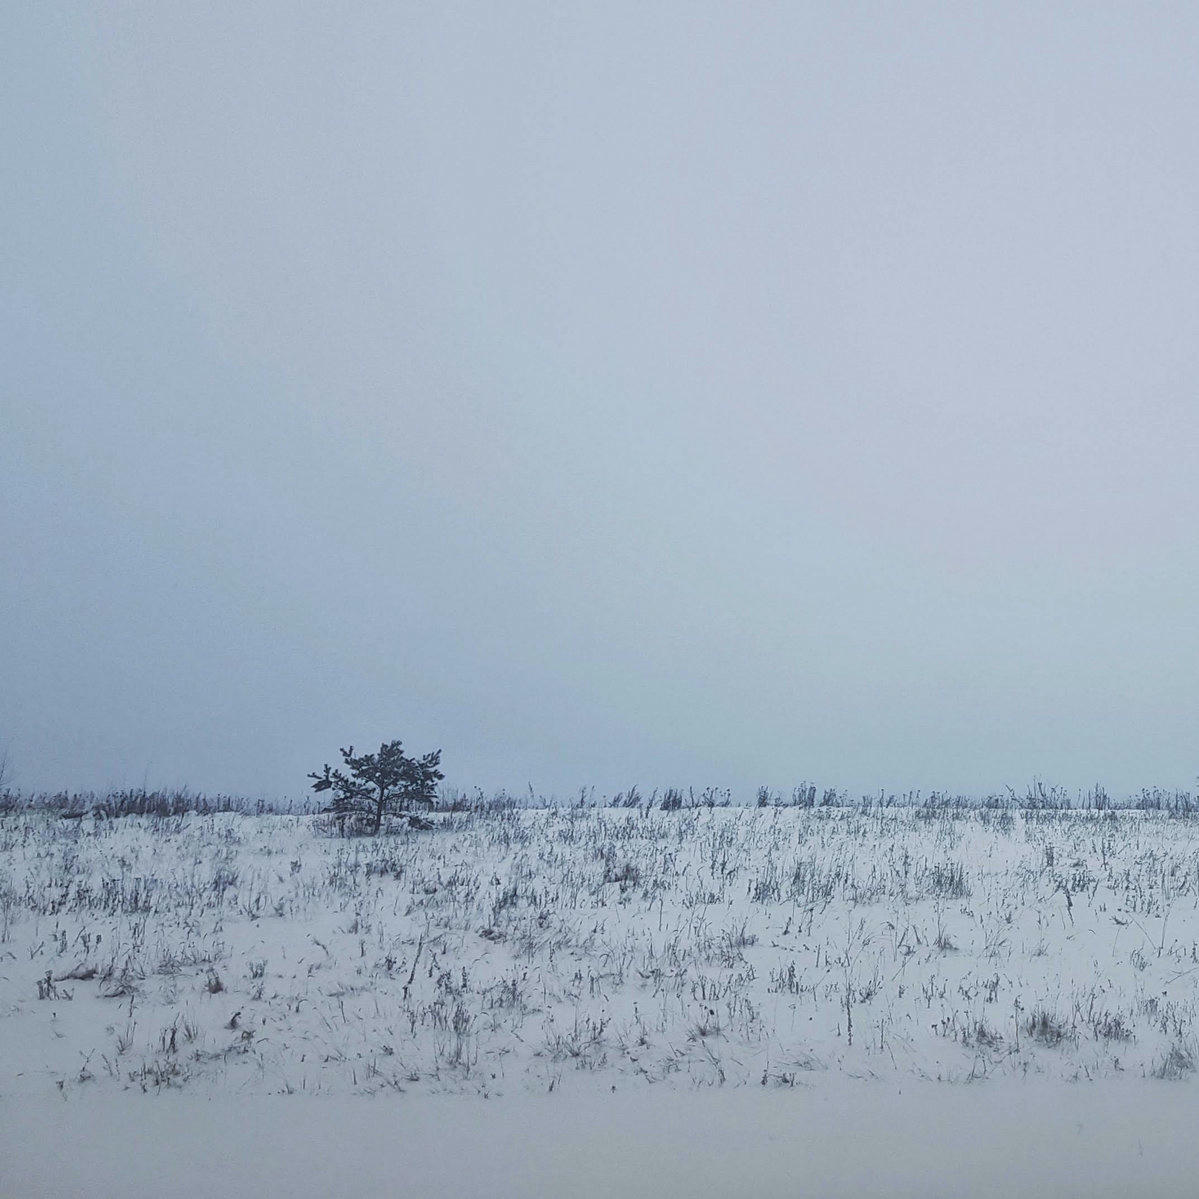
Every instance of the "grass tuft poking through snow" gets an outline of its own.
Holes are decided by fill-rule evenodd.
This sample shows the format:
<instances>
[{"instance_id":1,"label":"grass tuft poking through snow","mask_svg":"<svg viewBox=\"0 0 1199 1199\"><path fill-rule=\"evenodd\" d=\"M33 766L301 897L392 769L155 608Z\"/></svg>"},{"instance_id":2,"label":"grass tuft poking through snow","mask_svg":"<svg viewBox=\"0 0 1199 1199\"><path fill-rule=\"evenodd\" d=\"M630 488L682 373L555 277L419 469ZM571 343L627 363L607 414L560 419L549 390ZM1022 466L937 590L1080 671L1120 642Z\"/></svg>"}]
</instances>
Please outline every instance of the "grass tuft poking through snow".
<instances>
[{"instance_id":1,"label":"grass tuft poking through snow","mask_svg":"<svg viewBox=\"0 0 1199 1199\"><path fill-rule=\"evenodd\" d=\"M785 1087L830 1076L963 1082L1002 1077L1187 1079L1199 1067L1199 819L1189 810L1140 811L823 804L730 808L677 805L667 805L525 810L501 804L434 813L426 830L395 823L380 838L338 839L320 817L227 810L148 813L144 798L102 808L21 807L0 815L0 1089L7 1098L100 1090L272 1093L452 1092L485 1095L636 1088Z\"/></svg>"}]
</instances>

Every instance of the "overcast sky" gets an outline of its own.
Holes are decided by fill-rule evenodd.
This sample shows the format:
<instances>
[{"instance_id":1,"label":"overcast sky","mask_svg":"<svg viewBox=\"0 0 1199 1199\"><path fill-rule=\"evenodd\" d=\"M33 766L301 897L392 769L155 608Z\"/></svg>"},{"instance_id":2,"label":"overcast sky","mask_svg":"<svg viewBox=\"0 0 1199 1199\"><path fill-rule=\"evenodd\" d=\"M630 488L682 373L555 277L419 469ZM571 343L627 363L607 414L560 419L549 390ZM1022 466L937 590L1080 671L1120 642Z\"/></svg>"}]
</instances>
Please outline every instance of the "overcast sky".
<instances>
[{"instance_id":1,"label":"overcast sky","mask_svg":"<svg viewBox=\"0 0 1199 1199\"><path fill-rule=\"evenodd\" d=\"M291 796L341 746L401 737L414 752L442 747L448 784L557 792L683 785L990 790L1040 777L1069 786L1193 785L1199 765L1199 9L1192 5L746 5L48 4L6 4L0 20L0 635L0 736L25 787L167 785Z\"/></svg>"}]
</instances>

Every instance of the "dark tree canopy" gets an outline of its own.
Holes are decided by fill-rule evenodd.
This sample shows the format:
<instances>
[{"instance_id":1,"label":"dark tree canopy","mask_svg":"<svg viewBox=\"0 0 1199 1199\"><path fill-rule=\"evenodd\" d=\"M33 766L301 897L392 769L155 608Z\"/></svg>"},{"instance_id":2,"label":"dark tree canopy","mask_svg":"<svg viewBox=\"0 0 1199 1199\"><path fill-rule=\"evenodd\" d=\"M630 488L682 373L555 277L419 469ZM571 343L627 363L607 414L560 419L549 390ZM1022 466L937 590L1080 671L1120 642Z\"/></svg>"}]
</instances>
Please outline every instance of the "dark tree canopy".
<instances>
[{"instance_id":1,"label":"dark tree canopy","mask_svg":"<svg viewBox=\"0 0 1199 1199\"><path fill-rule=\"evenodd\" d=\"M405 754L400 739L382 744L376 753L356 755L352 746L341 750L344 768L333 769L326 763L322 773L311 773L313 791L332 791L332 800L329 810L337 815L365 817L370 820L372 835L379 832L384 814L401 813L417 801L432 801L436 792L436 784L445 777L440 770L440 749L416 759Z\"/></svg>"}]
</instances>

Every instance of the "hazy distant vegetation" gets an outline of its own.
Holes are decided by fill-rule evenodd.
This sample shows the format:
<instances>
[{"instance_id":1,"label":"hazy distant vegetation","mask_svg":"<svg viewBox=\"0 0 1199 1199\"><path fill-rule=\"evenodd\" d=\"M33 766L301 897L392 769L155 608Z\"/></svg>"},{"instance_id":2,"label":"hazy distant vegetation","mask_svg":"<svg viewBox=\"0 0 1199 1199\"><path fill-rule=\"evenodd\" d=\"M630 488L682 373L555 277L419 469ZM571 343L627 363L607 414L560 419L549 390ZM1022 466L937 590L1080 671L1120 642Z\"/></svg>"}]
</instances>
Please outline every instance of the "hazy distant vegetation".
<instances>
[{"instance_id":1,"label":"hazy distant vegetation","mask_svg":"<svg viewBox=\"0 0 1199 1199\"><path fill-rule=\"evenodd\" d=\"M715 807L804 808L832 807L868 810L883 808L1110 811L1114 810L1157 811L1183 816L1199 813L1199 792L1150 786L1130 795L1112 796L1101 785L1073 792L1036 781L1019 790L1012 788L980 795L911 791L851 795L847 790L804 782L786 790L761 786L752 794L737 794L727 787L641 789L636 785L609 795L587 786L571 797L546 796L529 787L524 793L469 791L448 787L434 793L427 779L411 793L430 797L436 810L450 812L567 807L680 811ZM302 814L320 812L326 805L313 794L279 798L218 793L210 794L184 787L151 788L141 787L80 791L32 790L0 786L0 812L46 809L69 816L97 814L107 817L225 813L258 814ZM384 812L403 807L402 795L386 796ZM363 796L370 820L373 825L374 808ZM359 803L359 797L349 797L348 804Z\"/></svg>"}]
</instances>

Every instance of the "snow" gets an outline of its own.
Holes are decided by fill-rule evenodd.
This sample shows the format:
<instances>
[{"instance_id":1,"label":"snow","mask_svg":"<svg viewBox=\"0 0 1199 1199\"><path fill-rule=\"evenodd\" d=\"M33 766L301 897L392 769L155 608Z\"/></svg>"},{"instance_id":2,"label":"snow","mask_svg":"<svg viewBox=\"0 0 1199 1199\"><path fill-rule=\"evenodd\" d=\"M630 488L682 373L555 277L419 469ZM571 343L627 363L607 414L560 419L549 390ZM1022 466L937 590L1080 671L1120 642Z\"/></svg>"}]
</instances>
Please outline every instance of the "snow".
<instances>
[{"instance_id":1,"label":"snow","mask_svg":"<svg viewBox=\"0 0 1199 1199\"><path fill-rule=\"evenodd\" d=\"M896 1085L841 1079L793 1090L649 1090L572 1096L569 1104L525 1093L496 1101L461 1095L350 1097L234 1097L219 1103L189 1095L122 1095L103 1103L75 1101L6 1106L0 1129L0 1186L8 1197L124 1195L129 1199L305 1197L438 1196L539 1199L783 1197L1040 1197L1192 1196L1199 1167L1195 1096L1189 1088L1137 1080L1080 1085L1014 1080L962 1087L925 1082Z\"/></svg>"},{"instance_id":2,"label":"snow","mask_svg":"<svg viewBox=\"0 0 1199 1199\"><path fill-rule=\"evenodd\" d=\"M438 814L436 829L342 841L310 817L224 815L64 822L42 811L0 817L0 1189L5 1194L681 1194L1193 1194L1197 992L1199 981L1199 823L1158 813L842 808L655 811L572 809Z\"/></svg>"}]
</instances>

